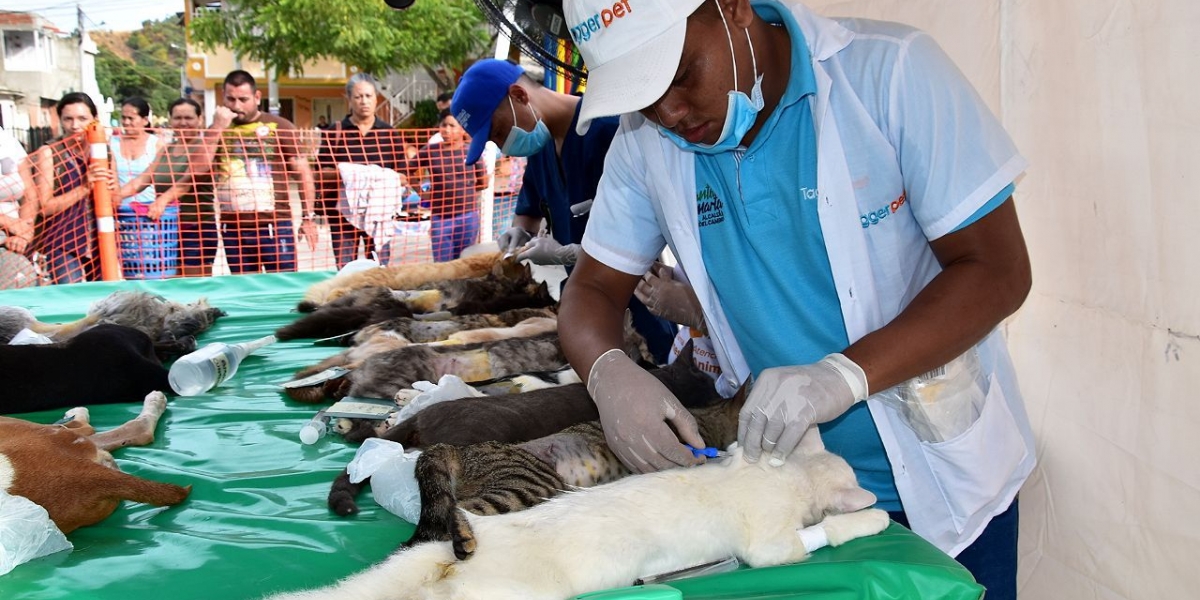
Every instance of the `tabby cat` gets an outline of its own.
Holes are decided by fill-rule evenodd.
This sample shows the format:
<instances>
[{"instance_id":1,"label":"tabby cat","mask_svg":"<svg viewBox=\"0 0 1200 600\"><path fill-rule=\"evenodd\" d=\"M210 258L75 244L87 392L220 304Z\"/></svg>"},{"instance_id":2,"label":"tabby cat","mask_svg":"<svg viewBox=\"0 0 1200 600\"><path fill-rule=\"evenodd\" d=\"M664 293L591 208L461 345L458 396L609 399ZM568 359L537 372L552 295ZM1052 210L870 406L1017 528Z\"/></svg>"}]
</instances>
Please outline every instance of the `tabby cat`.
<instances>
[{"instance_id":1,"label":"tabby cat","mask_svg":"<svg viewBox=\"0 0 1200 600\"><path fill-rule=\"evenodd\" d=\"M563 354L557 332L536 336L453 346L413 345L371 356L345 378L349 384L339 388L337 394L371 398L392 398L399 390L409 387L416 381L436 381L444 374L459 375L466 383L526 372L554 370L566 366L567 362ZM634 330L627 314L625 330L625 353L634 360L652 364L644 338Z\"/></svg>"},{"instance_id":2,"label":"tabby cat","mask_svg":"<svg viewBox=\"0 0 1200 600\"><path fill-rule=\"evenodd\" d=\"M493 272L481 277L435 281L407 290L396 290L379 286L356 289L279 329L276 334L279 339L318 338L340 335L374 323L398 317L411 317L415 314L446 311L454 315L487 314L522 308L539 308L553 306L555 302L544 282L535 281L528 266L499 262Z\"/></svg>"},{"instance_id":3,"label":"tabby cat","mask_svg":"<svg viewBox=\"0 0 1200 600\"><path fill-rule=\"evenodd\" d=\"M433 447L438 444L465 446L491 441L503 442L502 446L549 436L574 425L598 419L599 415L584 385L580 383L497 397L466 398L431 405L385 432L381 437L401 444L407 449ZM692 358L692 345L690 340L680 352L677 360L664 368L650 370L687 408L707 407L722 401L714 386L713 380L696 366ZM355 484L350 482L348 473L344 471L333 483L328 499L330 509L341 515L355 514L358 509L354 499L368 480Z\"/></svg>"},{"instance_id":4,"label":"tabby cat","mask_svg":"<svg viewBox=\"0 0 1200 600\"><path fill-rule=\"evenodd\" d=\"M368 357L414 344L450 341L459 344L476 343L513 337L530 337L556 330L556 315L549 309L515 309L496 315L464 315L443 320L429 321L403 317L368 326L353 336L355 345L316 364L299 370L293 379L300 379L333 367L357 368ZM297 401L314 403L322 401L328 396L324 385L287 389L288 395Z\"/></svg>"},{"instance_id":5,"label":"tabby cat","mask_svg":"<svg viewBox=\"0 0 1200 600\"><path fill-rule=\"evenodd\" d=\"M397 265L338 275L328 280L315 284L308 289L297 308L301 312L311 312L320 306L331 302L356 289L367 287L381 287L391 289L415 289L424 284L434 281L480 277L489 273L500 258L500 252L474 255L446 262Z\"/></svg>"},{"instance_id":6,"label":"tabby cat","mask_svg":"<svg viewBox=\"0 0 1200 600\"><path fill-rule=\"evenodd\" d=\"M876 501L872 494L858 486L852 469L844 460L820 448L819 436L811 432L782 467L770 467L766 461L747 463L736 448L729 458L688 469L675 469L627 478L613 483L558 496L527 511L493 516L465 516L479 541L472 560L458 561L449 542L427 542L399 551L380 564L325 588L276 596L270 600L560 600L593 591L632 584L637 578L719 560L732 555L754 568L804 561L809 551L798 529L821 528L830 545L837 546L853 539L878 533L889 525L886 511L865 509Z\"/></svg>"},{"instance_id":7,"label":"tabby cat","mask_svg":"<svg viewBox=\"0 0 1200 600\"><path fill-rule=\"evenodd\" d=\"M416 475L421 497L420 518L409 544L433 540L451 540L456 558L466 559L475 552L476 541L464 511L479 515L505 514L533 507L565 490L591 487L620 479L631 473L608 448L600 422L596 420L575 425L555 434L518 444L492 442L463 446L440 444L430 447L417 458ZM712 447L725 448L736 442L739 412L744 404L745 394L740 392L733 399L706 407L689 409L695 417L701 437Z\"/></svg>"}]
</instances>

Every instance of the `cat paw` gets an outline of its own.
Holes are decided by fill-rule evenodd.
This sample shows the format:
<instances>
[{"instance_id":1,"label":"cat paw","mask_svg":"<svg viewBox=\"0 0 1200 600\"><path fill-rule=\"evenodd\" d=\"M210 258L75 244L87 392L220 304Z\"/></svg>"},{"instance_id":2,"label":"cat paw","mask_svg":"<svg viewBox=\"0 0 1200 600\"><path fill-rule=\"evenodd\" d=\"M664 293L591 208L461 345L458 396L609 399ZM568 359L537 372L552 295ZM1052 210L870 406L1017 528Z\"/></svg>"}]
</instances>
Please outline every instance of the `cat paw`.
<instances>
[{"instance_id":1,"label":"cat paw","mask_svg":"<svg viewBox=\"0 0 1200 600\"><path fill-rule=\"evenodd\" d=\"M145 395L142 414L152 414L161 415L165 410L167 403L166 395L162 391L156 390Z\"/></svg>"},{"instance_id":2,"label":"cat paw","mask_svg":"<svg viewBox=\"0 0 1200 600\"><path fill-rule=\"evenodd\" d=\"M63 421L72 421L84 425L90 424L90 413L88 407L75 407L65 412Z\"/></svg>"},{"instance_id":3,"label":"cat paw","mask_svg":"<svg viewBox=\"0 0 1200 600\"><path fill-rule=\"evenodd\" d=\"M851 540L877 534L885 530L891 521L886 511L871 508L852 513L829 516L820 523L825 532L829 545L836 547Z\"/></svg>"}]
</instances>

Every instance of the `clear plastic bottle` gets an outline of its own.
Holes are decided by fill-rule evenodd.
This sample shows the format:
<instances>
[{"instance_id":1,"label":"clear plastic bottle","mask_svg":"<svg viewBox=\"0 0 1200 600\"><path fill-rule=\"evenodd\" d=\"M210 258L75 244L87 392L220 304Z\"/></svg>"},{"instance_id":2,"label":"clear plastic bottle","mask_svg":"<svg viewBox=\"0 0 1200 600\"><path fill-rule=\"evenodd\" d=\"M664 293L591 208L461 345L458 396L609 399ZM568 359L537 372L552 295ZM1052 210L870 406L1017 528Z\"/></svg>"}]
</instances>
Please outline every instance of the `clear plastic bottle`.
<instances>
[{"instance_id":1,"label":"clear plastic bottle","mask_svg":"<svg viewBox=\"0 0 1200 600\"><path fill-rule=\"evenodd\" d=\"M259 339L238 344L212 343L178 359L171 367L168 378L172 388L179 396L194 396L202 394L215 387L234 375L243 359L256 350L276 341L275 335L269 335Z\"/></svg>"},{"instance_id":2,"label":"clear plastic bottle","mask_svg":"<svg viewBox=\"0 0 1200 600\"><path fill-rule=\"evenodd\" d=\"M308 422L302 427L299 433L299 437L302 443L306 445L314 444L326 434L329 426L330 417L326 414L324 410L321 410Z\"/></svg>"}]
</instances>

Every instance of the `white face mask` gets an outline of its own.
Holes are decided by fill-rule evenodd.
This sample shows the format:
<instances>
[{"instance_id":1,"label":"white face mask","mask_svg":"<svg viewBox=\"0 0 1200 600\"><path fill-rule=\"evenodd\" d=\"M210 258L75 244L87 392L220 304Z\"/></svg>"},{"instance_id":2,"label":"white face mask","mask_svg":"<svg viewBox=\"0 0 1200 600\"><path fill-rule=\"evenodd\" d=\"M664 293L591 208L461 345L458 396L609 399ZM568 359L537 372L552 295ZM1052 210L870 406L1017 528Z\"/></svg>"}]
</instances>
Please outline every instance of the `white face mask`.
<instances>
[{"instance_id":1,"label":"white face mask","mask_svg":"<svg viewBox=\"0 0 1200 600\"><path fill-rule=\"evenodd\" d=\"M689 142L674 132L660 126L658 131L682 150L705 154L715 154L735 149L753 126L764 104L762 89L762 74L758 73L753 45L747 29L745 32L750 50L755 77L750 97L737 89L737 66L732 43L732 38L728 23L718 2L718 8L727 33L733 68L734 85L728 96L727 113L722 130L716 142L710 145L706 144Z\"/></svg>"}]
</instances>

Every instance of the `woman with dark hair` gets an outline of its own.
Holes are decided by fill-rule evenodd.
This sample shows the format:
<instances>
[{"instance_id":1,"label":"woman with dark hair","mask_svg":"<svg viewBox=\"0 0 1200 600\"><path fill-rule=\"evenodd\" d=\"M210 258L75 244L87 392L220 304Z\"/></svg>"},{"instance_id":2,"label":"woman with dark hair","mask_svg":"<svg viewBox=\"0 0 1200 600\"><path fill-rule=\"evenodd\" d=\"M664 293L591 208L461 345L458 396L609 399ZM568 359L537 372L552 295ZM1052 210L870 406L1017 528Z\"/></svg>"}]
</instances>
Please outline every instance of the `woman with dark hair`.
<instances>
[{"instance_id":1,"label":"woman with dark hair","mask_svg":"<svg viewBox=\"0 0 1200 600\"><path fill-rule=\"evenodd\" d=\"M479 162L466 164L469 138L455 117L447 110L442 110L439 117L439 132L443 140L418 150L414 145L405 150L409 158L401 163L396 170L409 173L409 180L421 180L415 177L418 171L424 171L431 184L428 193L422 194L422 205L428 204L432 214L430 233L434 261L443 262L459 258L462 250L478 241L480 226L480 218L477 192L487 186L487 172Z\"/></svg>"},{"instance_id":2,"label":"woman with dark hair","mask_svg":"<svg viewBox=\"0 0 1200 600\"><path fill-rule=\"evenodd\" d=\"M149 131L151 110L149 104L142 98L134 96L122 101L120 111L121 135L113 135L110 141L112 163L121 189L114 200L114 208L121 207L129 208L134 203L143 205L135 209L140 213L144 210L151 219L157 220L166 209L168 202L156 201L155 190L138 177L148 170L157 157L159 148L159 137Z\"/></svg>"},{"instance_id":3,"label":"woman with dark hair","mask_svg":"<svg viewBox=\"0 0 1200 600\"><path fill-rule=\"evenodd\" d=\"M30 246L45 257L47 272L54 284L97 280L99 254L96 244L94 214L91 196L92 183L102 181L116 192L116 178L110 169L89 165L89 147L85 133L86 127L97 118L97 107L88 95L76 91L63 96L55 106L63 134L37 151L33 157L34 189L27 191L27 200L21 207L21 218L28 220L39 219L38 232Z\"/></svg>"},{"instance_id":4,"label":"woman with dark hair","mask_svg":"<svg viewBox=\"0 0 1200 600\"><path fill-rule=\"evenodd\" d=\"M325 128L321 133L322 143L317 159L318 167L317 176L320 194L318 212L324 215L329 223L336 262L339 269L359 256L359 241L363 243L363 254L368 257L377 250L377 261L386 265L390 257L390 236L386 228L393 228L391 203L375 201L364 207L366 211L354 224L339 209L339 196L345 193L345 182L339 179L338 164L371 165L389 167L395 164L402 148L399 132L374 115L380 96L374 78L367 73L357 73L348 80L345 90L349 113L344 119ZM403 194L402 186L396 184L395 189L372 190L372 197L399 200Z\"/></svg>"}]
</instances>

